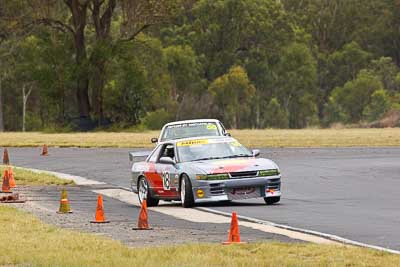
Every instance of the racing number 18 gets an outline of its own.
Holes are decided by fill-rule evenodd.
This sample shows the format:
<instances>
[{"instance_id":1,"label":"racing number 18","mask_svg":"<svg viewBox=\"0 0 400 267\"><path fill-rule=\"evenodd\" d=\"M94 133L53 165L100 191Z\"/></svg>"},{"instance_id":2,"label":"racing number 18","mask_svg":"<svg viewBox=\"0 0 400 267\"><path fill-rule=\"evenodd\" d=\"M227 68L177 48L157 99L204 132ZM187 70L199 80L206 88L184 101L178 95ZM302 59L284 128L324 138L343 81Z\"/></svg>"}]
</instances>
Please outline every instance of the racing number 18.
<instances>
[{"instance_id":1,"label":"racing number 18","mask_svg":"<svg viewBox=\"0 0 400 267\"><path fill-rule=\"evenodd\" d=\"M167 172L163 172L162 175L163 185L163 189L166 190L170 190L170 183L171 185L170 174Z\"/></svg>"}]
</instances>

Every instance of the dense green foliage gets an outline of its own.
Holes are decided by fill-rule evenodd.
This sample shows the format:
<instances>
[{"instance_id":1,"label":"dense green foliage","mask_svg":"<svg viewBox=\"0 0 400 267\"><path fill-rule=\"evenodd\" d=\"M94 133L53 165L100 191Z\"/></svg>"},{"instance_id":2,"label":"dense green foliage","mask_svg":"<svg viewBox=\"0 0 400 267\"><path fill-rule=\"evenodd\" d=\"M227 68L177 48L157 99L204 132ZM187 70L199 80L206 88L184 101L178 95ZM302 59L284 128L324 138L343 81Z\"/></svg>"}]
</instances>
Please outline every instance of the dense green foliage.
<instances>
[{"instance_id":1,"label":"dense green foliage","mask_svg":"<svg viewBox=\"0 0 400 267\"><path fill-rule=\"evenodd\" d=\"M398 0L163 0L156 1L150 0L64 0L3 0L0 6L0 130L22 130L24 123L26 130L46 130L93 129L97 127L126 128L131 127L156 129L169 120L209 117L221 119L228 128L301 128L311 126L328 126L334 123L349 123L372 122L378 120L391 110L400 108L400 5Z\"/></svg>"}]
</instances>

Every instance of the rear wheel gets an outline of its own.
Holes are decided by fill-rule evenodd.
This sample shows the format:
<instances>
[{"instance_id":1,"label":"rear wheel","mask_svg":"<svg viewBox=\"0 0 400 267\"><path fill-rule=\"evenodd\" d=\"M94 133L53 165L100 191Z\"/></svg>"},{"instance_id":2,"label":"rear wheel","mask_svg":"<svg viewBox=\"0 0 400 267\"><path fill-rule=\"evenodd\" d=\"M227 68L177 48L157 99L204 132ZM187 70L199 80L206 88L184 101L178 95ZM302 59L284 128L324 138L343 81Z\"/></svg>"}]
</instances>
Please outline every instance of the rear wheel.
<instances>
[{"instance_id":1,"label":"rear wheel","mask_svg":"<svg viewBox=\"0 0 400 267\"><path fill-rule=\"evenodd\" d=\"M276 203L280 201L280 196L276 197L264 197L264 200L267 205L271 205Z\"/></svg>"},{"instance_id":2,"label":"rear wheel","mask_svg":"<svg viewBox=\"0 0 400 267\"><path fill-rule=\"evenodd\" d=\"M153 198L150 194L149 186L148 183L147 179L145 177L141 177L139 180L138 185L138 194L139 202L142 203L144 199L146 199L147 205L148 207L157 206L159 202L159 199Z\"/></svg>"},{"instance_id":3,"label":"rear wheel","mask_svg":"<svg viewBox=\"0 0 400 267\"><path fill-rule=\"evenodd\" d=\"M183 175L181 179L181 185L180 190L182 206L185 208L190 208L194 206L194 200L192 188L190 180L188 176L187 175Z\"/></svg>"}]
</instances>

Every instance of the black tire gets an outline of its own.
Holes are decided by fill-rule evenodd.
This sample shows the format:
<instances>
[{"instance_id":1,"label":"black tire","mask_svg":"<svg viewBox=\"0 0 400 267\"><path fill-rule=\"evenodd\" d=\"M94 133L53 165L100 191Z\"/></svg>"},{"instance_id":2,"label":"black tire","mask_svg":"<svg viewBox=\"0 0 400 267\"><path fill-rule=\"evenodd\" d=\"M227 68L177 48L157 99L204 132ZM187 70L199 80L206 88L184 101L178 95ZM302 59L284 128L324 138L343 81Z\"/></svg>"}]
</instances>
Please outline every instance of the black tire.
<instances>
[{"instance_id":1,"label":"black tire","mask_svg":"<svg viewBox=\"0 0 400 267\"><path fill-rule=\"evenodd\" d=\"M148 208L149 207L153 207L158 205L159 203L159 199L151 197L150 190L149 188L147 179L145 177L141 177L138 182L138 198L140 203L142 203L142 198L141 196L145 195L146 200ZM147 189L145 194L141 193L141 186L143 186L142 182L143 183L145 184Z\"/></svg>"},{"instance_id":2,"label":"black tire","mask_svg":"<svg viewBox=\"0 0 400 267\"><path fill-rule=\"evenodd\" d=\"M188 176L184 174L181 179L181 188L180 186L181 194L181 198L182 206L185 208L190 208L194 206L194 198L193 194L192 187L190 180Z\"/></svg>"},{"instance_id":3,"label":"black tire","mask_svg":"<svg viewBox=\"0 0 400 267\"><path fill-rule=\"evenodd\" d=\"M271 205L276 203L280 201L280 196L276 196L278 197L264 197L264 200L267 205Z\"/></svg>"}]
</instances>

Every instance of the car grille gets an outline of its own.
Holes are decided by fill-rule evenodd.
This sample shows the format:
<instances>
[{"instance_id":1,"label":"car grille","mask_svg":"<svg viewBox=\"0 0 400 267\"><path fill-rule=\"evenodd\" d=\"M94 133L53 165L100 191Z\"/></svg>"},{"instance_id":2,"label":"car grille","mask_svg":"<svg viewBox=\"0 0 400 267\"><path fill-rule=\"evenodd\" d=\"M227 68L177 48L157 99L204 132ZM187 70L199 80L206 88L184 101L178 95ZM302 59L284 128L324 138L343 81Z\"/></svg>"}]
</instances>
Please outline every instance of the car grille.
<instances>
[{"instance_id":1,"label":"car grille","mask_svg":"<svg viewBox=\"0 0 400 267\"><path fill-rule=\"evenodd\" d=\"M257 175L257 171L245 171L243 172L231 172L230 175L232 178L245 178L256 177Z\"/></svg>"},{"instance_id":2,"label":"car grille","mask_svg":"<svg viewBox=\"0 0 400 267\"><path fill-rule=\"evenodd\" d=\"M225 194L224 187L223 189L222 184L210 184L210 191L211 195L220 195Z\"/></svg>"},{"instance_id":3,"label":"car grille","mask_svg":"<svg viewBox=\"0 0 400 267\"><path fill-rule=\"evenodd\" d=\"M252 198L256 198L260 197L260 187L239 187L235 188L229 188L228 191L228 198L231 200L238 200Z\"/></svg>"},{"instance_id":4,"label":"car grille","mask_svg":"<svg viewBox=\"0 0 400 267\"><path fill-rule=\"evenodd\" d=\"M280 187L281 183L280 178L275 178L277 179L269 179L268 182L267 189L281 190L280 189Z\"/></svg>"}]
</instances>

